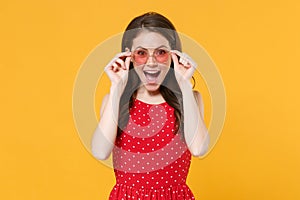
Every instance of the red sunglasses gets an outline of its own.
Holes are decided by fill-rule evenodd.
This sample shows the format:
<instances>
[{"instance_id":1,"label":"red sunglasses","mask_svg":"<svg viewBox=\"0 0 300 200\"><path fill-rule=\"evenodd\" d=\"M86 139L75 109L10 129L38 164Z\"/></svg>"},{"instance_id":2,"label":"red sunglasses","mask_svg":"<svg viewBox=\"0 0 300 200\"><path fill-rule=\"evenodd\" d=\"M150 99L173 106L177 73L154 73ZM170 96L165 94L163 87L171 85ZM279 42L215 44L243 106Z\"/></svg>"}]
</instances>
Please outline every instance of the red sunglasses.
<instances>
[{"instance_id":1,"label":"red sunglasses","mask_svg":"<svg viewBox=\"0 0 300 200\"><path fill-rule=\"evenodd\" d=\"M139 65L141 65L146 64L150 56L149 49L141 48L137 48L139 49L134 50L132 56L133 62L134 62ZM155 58L156 62L164 64L165 62L166 64L170 57L170 50L168 50L164 48L156 48L158 49L154 49L152 56Z\"/></svg>"}]
</instances>

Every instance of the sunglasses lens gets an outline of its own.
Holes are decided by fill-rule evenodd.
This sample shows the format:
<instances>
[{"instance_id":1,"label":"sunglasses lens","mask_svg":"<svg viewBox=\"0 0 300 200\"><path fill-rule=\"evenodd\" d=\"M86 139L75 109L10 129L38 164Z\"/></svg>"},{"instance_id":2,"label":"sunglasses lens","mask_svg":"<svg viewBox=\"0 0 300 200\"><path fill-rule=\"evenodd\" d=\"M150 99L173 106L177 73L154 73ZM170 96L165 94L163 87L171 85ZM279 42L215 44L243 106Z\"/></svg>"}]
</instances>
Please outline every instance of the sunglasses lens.
<instances>
[{"instance_id":1,"label":"sunglasses lens","mask_svg":"<svg viewBox=\"0 0 300 200\"><path fill-rule=\"evenodd\" d=\"M164 63L168 61L169 55L168 51L164 49L157 49L156 51L155 49L154 55L157 61L157 62L162 63Z\"/></svg>"},{"instance_id":2,"label":"sunglasses lens","mask_svg":"<svg viewBox=\"0 0 300 200\"><path fill-rule=\"evenodd\" d=\"M134 61L139 64L145 64L147 62L148 58L148 52L145 50L138 50L134 52L133 55Z\"/></svg>"},{"instance_id":3,"label":"sunglasses lens","mask_svg":"<svg viewBox=\"0 0 300 200\"><path fill-rule=\"evenodd\" d=\"M147 50L145 49L140 49L133 52L133 59L135 62L136 63L141 65L142 64L146 64L149 57L149 54ZM158 63L166 63L168 61L169 57L169 51L168 51L164 49L156 49L153 53L153 55Z\"/></svg>"}]
</instances>

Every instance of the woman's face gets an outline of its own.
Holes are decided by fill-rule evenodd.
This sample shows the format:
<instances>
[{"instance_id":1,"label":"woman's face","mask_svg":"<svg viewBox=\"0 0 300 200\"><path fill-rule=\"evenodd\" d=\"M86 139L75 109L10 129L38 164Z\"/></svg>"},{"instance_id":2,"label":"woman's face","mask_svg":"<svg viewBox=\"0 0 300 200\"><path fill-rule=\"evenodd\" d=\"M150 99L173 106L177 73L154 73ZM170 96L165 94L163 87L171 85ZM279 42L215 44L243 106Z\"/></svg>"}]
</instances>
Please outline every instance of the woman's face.
<instances>
[{"instance_id":1,"label":"woman's face","mask_svg":"<svg viewBox=\"0 0 300 200\"><path fill-rule=\"evenodd\" d=\"M133 55L132 59L135 71L136 71L141 81L145 88L149 91L154 91L158 90L160 85L163 81L170 67L171 61L171 57L169 52L171 49L168 41L165 37L158 33L154 32L147 31L145 30L140 33L133 41L131 51Z\"/></svg>"}]
</instances>

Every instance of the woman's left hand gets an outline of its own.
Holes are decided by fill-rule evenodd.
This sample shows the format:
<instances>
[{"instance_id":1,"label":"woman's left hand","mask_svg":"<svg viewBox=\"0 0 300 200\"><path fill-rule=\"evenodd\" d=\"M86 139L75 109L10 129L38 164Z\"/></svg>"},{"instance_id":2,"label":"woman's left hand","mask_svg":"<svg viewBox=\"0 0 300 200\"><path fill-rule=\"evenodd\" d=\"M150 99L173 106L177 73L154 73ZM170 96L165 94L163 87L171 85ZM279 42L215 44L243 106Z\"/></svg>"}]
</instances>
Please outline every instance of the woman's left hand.
<instances>
[{"instance_id":1,"label":"woman's left hand","mask_svg":"<svg viewBox=\"0 0 300 200\"><path fill-rule=\"evenodd\" d=\"M175 76L179 85L180 86L191 79L194 72L197 67L197 64L193 61L191 57L188 56L188 55L177 50L171 50L171 56L174 64ZM181 57L180 58L179 61L177 56Z\"/></svg>"}]
</instances>

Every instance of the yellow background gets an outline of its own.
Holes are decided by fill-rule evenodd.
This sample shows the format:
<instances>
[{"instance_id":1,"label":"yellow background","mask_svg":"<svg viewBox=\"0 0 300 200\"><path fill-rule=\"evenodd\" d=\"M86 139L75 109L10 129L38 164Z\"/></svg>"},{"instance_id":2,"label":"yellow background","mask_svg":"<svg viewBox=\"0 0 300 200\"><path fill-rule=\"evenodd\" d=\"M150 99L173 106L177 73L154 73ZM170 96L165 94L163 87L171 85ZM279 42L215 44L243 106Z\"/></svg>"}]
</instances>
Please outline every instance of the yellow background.
<instances>
[{"instance_id":1,"label":"yellow background","mask_svg":"<svg viewBox=\"0 0 300 200\"><path fill-rule=\"evenodd\" d=\"M0 2L0 61L1 109L0 170L0 199L44 199L100 200L106 199L115 181L112 169L105 166L91 156L82 144L75 127L72 110L72 94L74 81L81 64L92 49L107 38L124 30L127 24L133 17L148 11L157 11L168 17L179 31L192 37L206 49L217 65L225 84L227 99L227 113L223 131L219 141L211 153L204 159L193 158L187 182L198 200L216 200L224 199L237 200L283 200L291 200L300 199L300 185L299 112L299 60L300 46L299 15L300 5L299 1L240 1L236 0L220 1L211 0L177 1L166 0L136 1L59 1L55 0L33 1L8 0ZM205 97L205 102L209 101L209 97Z\"/></svg>"}]
</instances>

